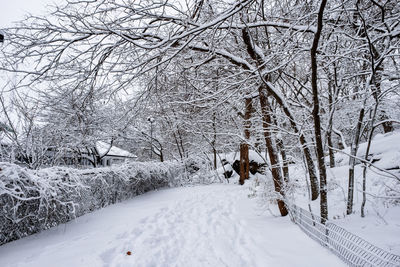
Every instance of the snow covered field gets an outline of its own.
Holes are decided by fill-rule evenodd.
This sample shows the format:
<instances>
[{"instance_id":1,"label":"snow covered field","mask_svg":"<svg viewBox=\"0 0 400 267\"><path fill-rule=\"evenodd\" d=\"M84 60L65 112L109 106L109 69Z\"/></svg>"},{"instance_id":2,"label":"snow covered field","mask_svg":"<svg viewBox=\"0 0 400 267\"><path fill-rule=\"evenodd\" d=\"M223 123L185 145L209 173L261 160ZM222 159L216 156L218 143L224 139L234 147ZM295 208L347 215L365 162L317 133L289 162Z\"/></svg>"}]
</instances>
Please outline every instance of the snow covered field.
<instances>
[{"instance_id":1,"label":"snow covered field","mask_svg":"<svg viewBox=\"0 0 400 267\"><path fill-rule=\"evenodd\" d=\"M274 217L260 209L256 199L247 197L250 193L248 187L235 185L211 185L207 186L185 187L155 191L83 216L71 222L31 236L0 246L0 266L55 266L59 267L66 266L345 266L338 258L305 235L288 217ZM132 255L126 255L129 250Z\"/></svg>"}]
</instances>

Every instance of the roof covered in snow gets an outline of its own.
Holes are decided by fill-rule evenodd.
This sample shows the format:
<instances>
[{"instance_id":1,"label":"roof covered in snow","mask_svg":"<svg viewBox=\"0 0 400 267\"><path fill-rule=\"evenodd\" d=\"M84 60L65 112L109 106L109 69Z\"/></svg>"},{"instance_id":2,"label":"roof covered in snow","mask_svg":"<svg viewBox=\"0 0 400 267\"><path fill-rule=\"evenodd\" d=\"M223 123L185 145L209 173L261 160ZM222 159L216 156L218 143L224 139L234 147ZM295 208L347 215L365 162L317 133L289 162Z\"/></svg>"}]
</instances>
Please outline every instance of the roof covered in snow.
<instances>
[{"instance_id":1,"label":"roof covered in snow","mask_svg":"<svg viewBox=\"0 0 400 267\"><path fill-rule=\"evenodd\" d=\"M104 156L106 154L109 156L127 157L130 158L137 158L137 156L127 151L122 149L115 146L112 146L110 150L110 144L107 143L102 141L97 141L96 144L96 148L100 156ZM107 152L108 150L108 154Z\"/></svg>"}]
</instances>

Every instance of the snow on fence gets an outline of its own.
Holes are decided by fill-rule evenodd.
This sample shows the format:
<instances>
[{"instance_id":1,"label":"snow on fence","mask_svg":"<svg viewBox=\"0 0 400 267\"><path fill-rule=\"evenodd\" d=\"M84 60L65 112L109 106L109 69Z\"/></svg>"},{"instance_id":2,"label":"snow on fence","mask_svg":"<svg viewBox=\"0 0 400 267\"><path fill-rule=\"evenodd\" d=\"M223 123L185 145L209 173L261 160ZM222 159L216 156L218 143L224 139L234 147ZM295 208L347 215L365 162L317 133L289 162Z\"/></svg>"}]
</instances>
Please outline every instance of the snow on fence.
<instances>
[{"instance_id":1,"label":"snow on fence","mask_svg":"<svg viewBox=\"0 0 400 267\"><path fill-rule=\"evenodd\" d=\"M384 266L389 267L400 266L400 256L388 252L371 244L363 239L328 221L327 221L325 225L320 223L321 219L320 217L295 205L291 205L289 209L291 218L306 234L321 244L329 249L350 266Z\"/></svg>"},{"instance_id":2,"label":"snow on fence","mask_svg":"<svg viewBox=\"0 0 400 267\"><path fill-rule=\"evenodd\" d=\"M77 217L106 206L158 188L169 186L176 186L193 183L194 174L199 168L192 162L181 163L177 162L151 163L144 163L137 162L128 164L104 168L80 170L70 168L56 167L38 170L32 170L8 163L0 163L0 245L29 235L62 223L65 223Z\"/></svg>"}]
</instances>

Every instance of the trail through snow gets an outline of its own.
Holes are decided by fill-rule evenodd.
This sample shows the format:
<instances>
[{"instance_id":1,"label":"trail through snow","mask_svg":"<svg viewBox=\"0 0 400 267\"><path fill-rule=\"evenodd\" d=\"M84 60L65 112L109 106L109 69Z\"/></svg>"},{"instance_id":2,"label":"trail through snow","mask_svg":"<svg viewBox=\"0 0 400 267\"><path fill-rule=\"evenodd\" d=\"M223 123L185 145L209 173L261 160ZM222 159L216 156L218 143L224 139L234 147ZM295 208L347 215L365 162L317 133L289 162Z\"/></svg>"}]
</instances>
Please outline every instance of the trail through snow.
<instances>
[{"instance_id":1,"label":"trail through snow","mask_svg":"<svg viewBox=\"0 0 400 267\"><path fill-rule=\"evenodd\" d=\"M70 223L56 227L44 232L4 245L0 247L0 266L147 266L285 266L344 266L342 262L328 251L309 238L287 218L274 217L258 208L256 199L248 198L248 188L235 185L211 185L160 190L143 195L130 200L81 217ZM126 255L129 250L132 255Z\"/></svg>"}]
</instances>

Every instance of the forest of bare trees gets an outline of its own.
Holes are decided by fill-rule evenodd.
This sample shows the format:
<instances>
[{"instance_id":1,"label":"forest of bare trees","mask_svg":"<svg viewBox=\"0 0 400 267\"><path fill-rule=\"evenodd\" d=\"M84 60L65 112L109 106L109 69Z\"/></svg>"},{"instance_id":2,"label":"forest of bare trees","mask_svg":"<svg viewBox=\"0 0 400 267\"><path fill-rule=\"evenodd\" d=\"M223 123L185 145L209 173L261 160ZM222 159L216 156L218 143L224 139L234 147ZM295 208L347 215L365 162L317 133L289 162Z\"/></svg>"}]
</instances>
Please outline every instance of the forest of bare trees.
<instances>
[{"instance_id":1,"label":"forest of bare trees","mask_svg":"<svg viewBox=\"0 0 400 267\"><path fill-rule=\"evenodd\" d=\"M351 214L353 207L355 157L360 141L370 141L375 132L392 132L398 125L400 114L400 65L400 4L395 0L274 1L254 0L158 0L100 0L71 0L62 5L50 7L48 16L31 16L8 29L4 29L5 40L1 50L1 69L14 78L3 88L1 121L10 130L2 130L25 154L34 169L40 167L40 153L50 146L65 148L90 147L97 140L106 140L140 152L141 160L148 160L151 156L160 160L180 160L196 155L205 155L216 169L220 153L241 150L243 178L248 174L248 149L256 151L266 158L278 197L278 205L282 217L288 213L285 204L285 183L291 179L286 167L294 162L306 166L312 201L319 199L322 221L328 219L326 166L334 167L336 151L351 146L347 211ZM155 118L150 124L148 117ZM367 154L364 163L368 164Z\"/></svg>"}]
</instances>

